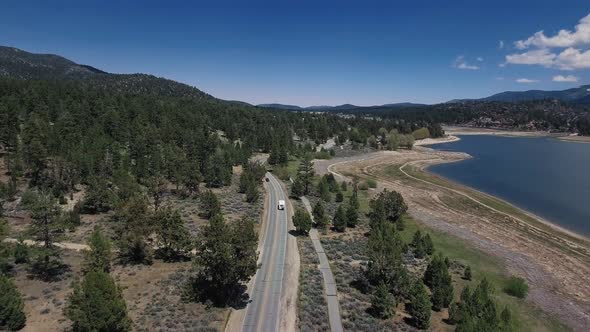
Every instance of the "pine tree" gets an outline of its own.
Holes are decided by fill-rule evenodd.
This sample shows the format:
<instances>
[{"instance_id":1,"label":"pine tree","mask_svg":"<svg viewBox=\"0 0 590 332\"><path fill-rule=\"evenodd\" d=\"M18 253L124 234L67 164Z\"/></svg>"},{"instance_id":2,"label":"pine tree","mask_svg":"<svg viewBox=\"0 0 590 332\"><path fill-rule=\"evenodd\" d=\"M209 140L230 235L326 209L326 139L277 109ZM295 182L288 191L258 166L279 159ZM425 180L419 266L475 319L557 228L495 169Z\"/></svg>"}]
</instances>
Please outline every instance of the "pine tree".
<instances>
[{"instance_id":1,"label":"pine tree","mask_svg":"<svg viewBox=\"0 0 590 332\"><path fill-rule=\"evenodd\" d=\"M420 259L425 257L426 253L426 251L424 247L424 241L422 240L422 236L420 230L418 230L414 233L411 245L413 248L413 252L415 257Z\"/></svg>"},{"instance_id":2,"label":"pine tree","mask_svg":"<svg viewBox=\"0 0 590 332\"><path fill-rule=\"evenodd\" d=\"M433 308L438 311L448 306L451 302L453 298L453 291L452 280L448 270L448 266L446 265L442 256L438 255L433 257L425 272L424 279L424 283L432 290L432 298Z\"/></svg>"},{"instance_id":3,"label":"pine tree","mask_svg":"<svg viewBox=\"0 0 590 332\"><path fill-rule=\"evenodd\" d=\"M352 228L356 227L356 226L358 222L358 211L352 205L348 205L346 212L347 226L348 227Z\"/></svg>"},{"instance_id":4,"label":"pine tree","mask_svg":"<svg viewBox=\"0 0 590 332\"><path fill-rule=\"evenodd\" d=\"M311 218L308 213L304 210L300 208L297 208L294 214L293 219L293 223L295 227L297 232L301 234L307 234L311 228L312 224L312 222Z\"/></svg>"},{"instance_id":5,"label":"pine tree","mask_svg":"<svg viewBox=\"0 0 590 332\"><path fill-rule=\"evenodd\" d=\"M30 251L28 246L24 243L24 239L23 238L19 238L17 243L14 249L14 260L16 264L21 264L28 263L30 259Z\"/></svg>"},{"instance_id":6,"label":"pine tree","mask_svg":"<svg viewBox=\"0 0 590 332\"><path fill-rule=\"evenodd\" d=\"M321 200L318 200L316 204L314 206L312 212L314 218L316 222L320 219L324 218L325 216L325 209L323 204Z\"/></svg>"},{"instance_id":7,"label":"pine tree","mask_svg":"<svg viewBox=\"0 0 590 332\"><path fill-rule=\"evenodd\" d=\"M370 201L371 210L371 222L372 224L384 221L389 221L394 222L403 216L407 210L407 206L404 201L402 196L398 192L385 189Z\"/></svg>"},{"instance_id":8,"label":"pine tree","mask_svg":"<svg viewBox=\"0 0 590 332\"><path fill-rule=\"evenodd\" d=\"M415 326L420 329L428 329L430 324L431 308L431 303L428 294L424 285L421 280L416 280L413 285L410 292L411 292L410 302L408 306L408 313L413 317L413 321Z\"/></svg>"},{"instance_id":9,"label":"pine tree","mask_svg":"<svg viewBox=\"0 0 590 332\"><path fill-rule=\"evenodd\" d=\"M463 278L464 279L469 281L472 280L472 274L470 266L467 266L464 271Z\"/></svg>"},{"instance_id":10,"label":"pine tree","mask_svg":"<svg viewBox=\"0 0 590 332\"><path fill-rule=\"evenodd\" d=\"M424 249L426 254L428 255L432 255L434 252L434 245L431 238L429 234L427 233L422 239Z\"/></svg>"},{"instance_id":11,"label":"pine tree","mask_svg":"<svg viewBox=\"0 0 590 332\"><path fill-rule=\"evenodd\" d=\"M14 283L6 276L0 273L0 329L14 331L20 330L25 326L26 318L24 311L24 302Z\"/></svg>"},{"instance_id":12,"label":"pine tree","mask_svg":"<svg viewBox=\"0 0 590 332\"><path fill-rule=\"evenodd\" d=\"M354 208L358 210L360 208L360 204L358 198L358 190L356 186L355 186L353 190L352 194L349 200L349 205L353 206Z\"/></svg>"},{"instance_id":13,"label":"pine tree","mask_svg":"<svg viewBox=\"0 0 590 332\"><path fill-rule=\"evenodd\" d=\"M253 218L244 217L230 225L230 234L236 262L235 271L246 279L255 274L257 265L257 247L258 237L255 230Z\"/></svg>"},{"instance_id":14,"label":"pine tree","mask_svg":"<svg viewBox=\"0 0 590 332\"><path fill-rule=\"evenodd\" d=\"M170 207L166 207L155 212L153 215L157 238L158 253L166 260L174 260L184 256L191 250L191 236L178 210L174 210Z\"/></svg>"},{"instance_id":15,"label":"pine tree","mask_svg":"<svg viewBox=\"0 0 590 332\"><path fill-rule=\"evenodd\" d=\"M344 196L342 192L341 191L337 191L335 197L335 202L339 202L337 203L343 202L344 198Z\"/></svg>"},{"instance_id":16,"label":"pine tree","mask_svg":"<svg viewBox=\"0 0 590 332\"><path fill-rule=\"evenodd\" d=\"M246 201L249 203L253 203L257 201L259 199L260 195L258 189L258 187L257 182L251 181L247 184L246 191Z\"/></svg>"},{"instance_id":17,"label":"pine tree","mask_svg":"<svg viewBox=\"0 0 590 332\"><path fill-rule=\"evenodd\" d=\"M500 327L502 331L512 331L512 315L510 311L507 306L505 306L500 315Z\"/></svg>"},{"instance_id":18,"label":"pine tree","mask_svg":"<svg viewBox=\"0 0 590 332\"><path fill-rule=\"evenodd\" d=\"M368 264L365 273L367 279L371 284L376 285L382 282L389 286L394 295L405 298L408 296L409 284L408 274L406 269L402 262L402 253L404 244L399 235L392 224L384 223L371 230L367 245Z\"/></svg>"},{"instance_id":19,"label":"pine tree","mask_svg":"<svg viewBox=\"0 0 590 332\"><path fill-rule=\"evenodd\" d=\"M118 255L118 259L124 263L135 264L143 264L150 265L153 261L153 249L150 244L147 243L145 236L136 232L128 231L122 235L117 244L119 250Z\"/></svg>"},{"instance_id":20,"label":"pine tree","mask_svg":"<svg viewBox=\"0 0 590 332\"><path fill-rule=\"evenodd\" d=\"M332 222L335 230L339 232L343 232L346 230L347 220L346 214L342 206L343 205L340 205L337 210L335 214Z\"/></svg>"},{"instance_id":21,"label":"pine tree","mask_svg":"<svg viewBox=\"0 0 590 332\"><path fill-rule=\"evenodd\" d=\"M0 274L7 273L11 271L13 267L9 260L9 253L7 249L6 251L4 246L3 241L9 232L10 227L7 221L0 215Z\"/></svg>"},{"instance_id":22,"label":"pine tree","mask_svg":"<svg viewBox=\"0 0 590 332\"><path fill-rule=\"evenodd\" d=\"M291 197L298 198L304 195L305 195L305 186L303 180L299 177L297 177L294 181L291 190Z\"/></svg>"},{"instance_id":23,"label":"pine tree","mask_svg":"<svg viewBox=\"0 0 590 332\"><path fill-rule=\"evenodd\" d=\"M36 194L31 210L32 224L31 222L30 232L34 240L41 242L43 246L37 250L37 256L30 262L29 269L31 274L47 281L55 278L63 272L65 267L62 261L58 248L52 244L61 231L61 227L59 217L61 212L54 199L50 194L44 193Z\"/></svg>"},{"instance_id":24,"label":"pine tree","mask_svg":"<svg viewBox=\"0 0 590 332\"><path fill-rule=\"evenodd\" d=\"M329 222L329 219L325 211L323 204L321 200L318 200L318 201L314 207L312 212L314 217L315 227L321 231L325 231Z\"/></svg>"},{"instance_id":25,"label":"pine tree","mask_svg":"<svg viewBox=\"0 0 590 332\"><path fill-rule=\"evenodd\" d=\"M214 304L219 306L231 303L240 297L242 283L247 281L255 274L257 257L256 251L257 245L257 238L254 231L253 222L242 222L237 225L230 225L226 224L221 214L217 214L210 221L209 225L205 227L199 235L197 241L197 253L193 261L194 273L189 282L187 291L189 296L202 301L211 300Z\"/></svg>"},{"instance_id":26,"label":"pine tree","mask_svg":"<svg viewBox=\"0 0 590 332\"><path fill-rule=\"evenodd\" d=\"M95 227L93 232L88 239L88 244L91 249L84 252L84 272L95 271L110 272L112 256L112 246L110 241L102 232L99 227Z\"/></svg>"},{"instance_id":27,"label":"pine tree","mask_svg":"<svg viewBox=\"0 0 590 332\"><path fill-rule=\"evenodd\" d=\"M341 182L341 191L343 192L347 192L348 188L347 186L347 182L346 181L342 181L344 182Z\"/></svg>"},{"instance_id":28,"label":"pine tree","mask_svg":"<svg viewBox=\"0 0 590 332\"><path fill-rule=\"evenodd\" d=\"M207 219L211 219L216 215L221 213L221 205L216 195L210 190L209 190L201 195L200 200L200 205L202 212L202 216Z\"/></svg>"},{"instance_id":29,"label":"pine tree","mask_svg":"<svg viewBox=\"0 0 590 332\"><path fill-rule=\"evenodd\" d=\"M458 304L453 302L453 303L450 304L448 312L449 316L448 321L450 322L448 323L454 324L458 323L461 320L460 315L460 309L458 305Z\"/></svg>"},{"instance_id":30,"label":"pine tree","mask_svg":"<svg viewBox=\"0 0 590 332\"><path fill-rule=\"evenodd\" d=\"M326 202L330 202L331 200L331 195L329 185L325 179L326 178L322 178L318 184L318 188L317 189L319 193L321 199L325 201Z\"/></svg>"},{"instance_id":31,"label":"pine tree","mask_svg":"<svg viewBox=\"0 0 590 332\"><path fill-rule=\"evenodd\" d=\"M73 323L73 331L91 331L104 332L131 331L132 323L128 316L126 304L123 298L121 290L110 275L103 271L90 271L83 278L81 283L78 282L74 284L74 290L68 299L68 304L65 310L65 314Z\"/></svg>"},{"instance_id":32,"label":"pine tree","mask_svg":"<svg viewBox=\"0 0 590 332\"><path fill-rule=\"evenodd\" d=\"M500 330L504 326L502 322L502 314L498 317L497 305L494 300L493 295L493 286L484 278L473 292L468 286L463 289L460 297L461 301L458 306L457 314L455 315L457 323L457 331L495 331ZM509 314L508 310L504 315ZM508 326L508 331L512 328Z\"/></svg>"},{"instance_id":33,"label":"pine tree","mask_svg":"<svg viewBox=\"0 0 590 332\"><path fill-rule=\"evenodd\" d=\"M311 188L313 180L314 173L313 162L310 154L306 154L303 158L300 164L298 172L298 178L301 182L303 189L303 194L306 195L310 193Z\"/></svg>"},{"instance_id":34,"label":"pine tree","mask_svg":"<svg viewBox=\"0 0 590 332\"><path fill-rule=\"evenodd\" d=\"M371 298L371 309L373 314L377 317L382 319L386 319L391 317L395 312L395 306L396 304L393 295L389 293L389 289L385 283L381 282L375 289Z\"/></svg>"},{"instance_id":35,"label":"pine tree","mask_svg":"<svg viewBox=\"0 0 590 332\"><path fill-rule=\"evenodd\" d=\"M166 190L166 184L165 180L162 176L158 175L157 176L153 176L148 179L147 183L148 191L149 195L152 199L153 206L155 211L159 211L158 210L162 204L163 197Z\"/></svg>"},{"instance_id":36,"label":"pine tree","mask_svg":"<svg viewBox=\"0 0 590 332\"><path fill-rule=\"evenodd\" d=\"M108 185L105 179L97 178L91 179L81 208L82 212L92 214L107 212L114 208L117 202L117 198L116 194Z\"/></svg>"},{"instance_id":37,"label":"pine tree","mask_svg":"<svg viewBox=\"0 0 590 332\"><path fill-rule=\"evenodd\" d=\"M205 181L208 187L220 187L231 184L232 170L232 166L228 157L226 153L223 150L219 149L207 159L206 171L204 175L205 175Z\"/></svg>"}]
</instances>

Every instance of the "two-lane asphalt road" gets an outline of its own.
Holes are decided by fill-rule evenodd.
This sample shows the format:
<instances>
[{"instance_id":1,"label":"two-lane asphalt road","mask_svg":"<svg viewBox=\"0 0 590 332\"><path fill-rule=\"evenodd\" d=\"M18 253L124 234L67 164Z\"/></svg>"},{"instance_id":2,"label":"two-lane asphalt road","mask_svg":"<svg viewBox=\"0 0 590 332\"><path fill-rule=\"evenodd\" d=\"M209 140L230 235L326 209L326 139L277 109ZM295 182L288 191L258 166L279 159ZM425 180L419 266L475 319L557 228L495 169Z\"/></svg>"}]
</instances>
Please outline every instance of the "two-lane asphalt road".
<instances>
[{"instance_id":1,"label":"two-lane asphalt road","mask_svg":"<svg viewBox=\"0 0 590 332\"><path fill-rule=\"evenodd\" d=\"M269 189L269 198L265 233L262 254L261 265L255 276L254 285L250 295L251 302L247 304L246 312L242 326L242 331L279 331L279 324L281 307L280 303L285 265L285 260L288 226L287 228L288 218L287 210L289 205L287 204L284 210L278 210L278 200L287 200L280 184L271 173L267 173Z\"/></svg>"}]
</instances>

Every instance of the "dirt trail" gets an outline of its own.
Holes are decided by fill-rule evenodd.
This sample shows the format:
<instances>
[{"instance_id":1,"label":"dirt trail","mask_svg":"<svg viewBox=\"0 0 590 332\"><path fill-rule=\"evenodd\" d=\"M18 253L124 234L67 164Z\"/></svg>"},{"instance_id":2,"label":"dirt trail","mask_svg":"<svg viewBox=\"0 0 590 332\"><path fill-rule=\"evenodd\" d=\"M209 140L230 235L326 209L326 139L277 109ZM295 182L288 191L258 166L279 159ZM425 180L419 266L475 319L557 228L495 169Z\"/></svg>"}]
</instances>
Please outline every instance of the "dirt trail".
<instances>
[{"instance_id":1,"label":"dirt trail","mask_svg":"<svg viewBox=\"0 0 590 332\"><path fill-rule=\"evenodd\" d=\"M542 220L535 224L495 209L477 199L483 194L465 187L454 185L450 188L414 177L408 173L410 169L419 171L429 164L458 161L470 157L464 154L439 151L418 147L411 151L395 152L380 152L343 159L316 162L316 172L320 174L331 172L340 177L347 177L354 174L363 177L371 176L379 180L378 190L385 188L396 190L402 194L408 205L410 214L416 219L436 229L456 236L471 243L480 250L500 258L505 262L510 273L525 277L531 286L528 299L546 312L555 315L563 322L575 330L586 331L590 323L590 246L586 240L544 225ZM392 165L396 166L396 173L386 175L386 169ZM523 215L534 217L523 211Z\"/></svg>"},{"instance_id":2,"label":"dirt trail","mask_svg":"<svg viewBox=\"0 0 590 332\"><path fill-rule=\"evenodd\" d=\"M61 243L54 243L55 246L59 248L70 250L80 251L83 250L89 250L89 246L85 244L75 243L59 242ZM24 240L23 243L28 246L41 246L44 245L40 242L36 242L32 240ZM7 238L2 242L11 243L17 243L18 239L11 238Z\"/></svg>"}]
</instances>

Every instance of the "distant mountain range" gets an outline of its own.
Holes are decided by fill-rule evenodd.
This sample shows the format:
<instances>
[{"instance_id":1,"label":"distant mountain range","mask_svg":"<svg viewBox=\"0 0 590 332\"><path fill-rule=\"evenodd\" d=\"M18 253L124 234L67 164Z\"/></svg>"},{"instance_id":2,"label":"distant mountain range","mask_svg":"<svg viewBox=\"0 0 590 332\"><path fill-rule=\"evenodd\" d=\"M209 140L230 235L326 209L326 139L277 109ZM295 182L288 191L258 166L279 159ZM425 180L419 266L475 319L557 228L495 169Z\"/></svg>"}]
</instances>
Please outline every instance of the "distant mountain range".
<instances>
[{"instance_id":1,"label":"distant mountain range","mask_svg":"<svg viewBox=\"0 0 590 332\"><path fill-rule=\"evenodd\" d=\"M411 107L426 106L426 104L422 104L405 102L406 103L396 103L380 105L368 106L359 106L350 104L346 104L334 106L316 106L302 107L294 105L288 105L275 103L267 104L260 104L255 106L264 108L281 109L287 110L306 111L330 111L334 112L341 111L361 110L376 109L385 109L406 108Z\"/></svg>"},{"instance_id":2,"label":"distant mountain range","mask_svg":"<svg viewBox=\"0 0 590 332\"><path fill-rule=\"evenodd\" d=\"M0 77L31 80L57 80L74 81L78 84L92 85L101 88L106 88L124 93L197 98L217 102L250 106L250 104L239 101L224 101L216 98L192 86L167 79L145 74L117 74L109 73L88 65L79 64L58 55L30 53L13 47L0 46ZM449 101L448 103L456 103L477 101L482 102L490 101L499 102L519 102L550 99L577 104L590 104L590 84L565 90L551 91L536 90L503 92L479 99L462 99ZM255 105L256 107L283 110L308 111L343 112L349 113L360 112L371 113L391 110L421 108L429 105L405 102L371 106L360 106L349 104L334 106L316 106L304 107L276 103Z\"/></svg>"},{"instance_id":3,"label":"distant mountain range","mask_svg":"<svg viewBox=\"0 0 590 332\"><path fill-rule=\"evenodd\" d=\"M522 102L540 100L557 100L570 103L579 104L590 104L590 85L585 85L578 87L565 90L548 91L540 90L516 91L508 91L499 93L488 97L476 99L456 99L446 103L476 102L476 101L483 102L487 101L494 102ZM404 102L406 103L397 103L369 106L360 106L348 104L333 106L318 106L302 107L294 105L276 104L259 104L258 107L301 111L316 111L339 112L365 112L370 111L372 112L428 106L424 104Z\"/></svg>"},{"instance_id":4,"label":"distant mountain range","mask_svg":"<svg viewBox=\"0 0 590 332\"><path fill-rule=\"evenodd\" d=\"M488 101L511 102L520 102L538 100L552 99L567 102L585 104L590 103L590 85L584 85L579 87L562 90L547 91L543 90L511 91L502 92L491 96L479 99L462 99L449 101L449 103L455 102L474 101Z\"/></svg>"}]
</instances>

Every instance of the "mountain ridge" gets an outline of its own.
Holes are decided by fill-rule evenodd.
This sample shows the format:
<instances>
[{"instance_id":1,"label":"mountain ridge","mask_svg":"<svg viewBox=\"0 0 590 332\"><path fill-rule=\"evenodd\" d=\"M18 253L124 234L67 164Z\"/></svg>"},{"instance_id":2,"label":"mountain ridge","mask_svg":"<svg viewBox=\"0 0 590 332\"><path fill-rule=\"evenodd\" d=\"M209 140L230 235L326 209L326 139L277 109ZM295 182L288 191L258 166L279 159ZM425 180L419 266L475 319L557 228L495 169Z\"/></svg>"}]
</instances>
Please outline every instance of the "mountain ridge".
<instances>
[{"instance_id":1,"label":"mountain ridge","mask_svg":"<svg viewBox=\"0 0 590 332\"><path fill-rule=\"evenodd\" d=\"M195 87L165 78L143 73L125 74L110 73L89 65L79 64L60 55L31 53L14 47L0 46L0 77L29 80L63 80L112 89L125 93L198 98L244 105L252 105L242 101L224 101L208 94ZM590 84L563 90L546 90L504 91L487 97L471 99L455 99L445 103L457 103L478 101L520 102L548 99L558 100L570 103L590 104ZM273 103L254 105L259 108L300 111L337 112L379 112L389 110L406 109L433 105L407 102L362 106L347 104L332 106L321 105L304 107L296 105Z\"/></svg>"},{"instance_id":2,"label":"mountain ridge","mask_svg":"<svg viewBox=\"0 0 590 332\"><path fill-rule=\"evenodd\" d=\"M100 88L111 89L123 93L157 95L164 96L187 97L201 99L219 100L195 87L168 79L152 75L139 73L129 74L121 74L109 73L89 65L79 64L64 57L53 54L43 54L31 53L14 47L0 46L0 77L5 77L24 80L45 80L52 81L56 80L71 81L85 85L92 85Z\"/></svg>"}]
</instances>

